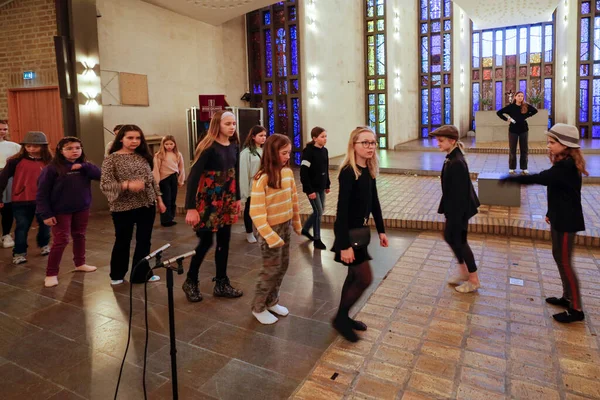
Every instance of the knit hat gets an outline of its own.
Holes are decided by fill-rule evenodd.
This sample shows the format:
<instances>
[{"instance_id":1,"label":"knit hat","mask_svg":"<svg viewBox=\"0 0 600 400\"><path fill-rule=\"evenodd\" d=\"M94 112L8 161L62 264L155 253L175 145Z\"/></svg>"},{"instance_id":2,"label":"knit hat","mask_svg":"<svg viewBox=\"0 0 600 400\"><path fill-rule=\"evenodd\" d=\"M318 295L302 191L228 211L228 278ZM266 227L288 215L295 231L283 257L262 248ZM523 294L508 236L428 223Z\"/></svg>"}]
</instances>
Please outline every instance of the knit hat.
<instances>
[{"instance_id":1,"label":"knit hat","mask_svg":"<svg viewBox=\"0 0 600 400\"><path fill-rule=\"evenodd\" d=\"M48 144L47 138L45 134L43 132L39 131L31 131L26 134L24 138L21 142L21 144L25 145L26 144L35 144L39 145Z\"/></svg>"},{"instance_id":2,"label":"knit hat","mask_svg":"<svg viewBox=\"0 0 600 400\"><path fill-rule=\"evenodd\" d=\"M429 134L431 136L442 137L446 137L450 139L458 140L459 139L459 135L458 131L456 127L452 125L444 125Z\"/></svg>"},{"instance_id":3,"label":"knit hat","mask_svg":"<svg viewBox=\"0 0 600 400\"><path fill-rule=\"evenodd\" d=\"M560 143L565 146L571 148L580 148L579 141L579 133L578 129L574 126L566 124L561 123L557 123L549 129L545 134L555 139Z\"/></svg>"}]
</instances>

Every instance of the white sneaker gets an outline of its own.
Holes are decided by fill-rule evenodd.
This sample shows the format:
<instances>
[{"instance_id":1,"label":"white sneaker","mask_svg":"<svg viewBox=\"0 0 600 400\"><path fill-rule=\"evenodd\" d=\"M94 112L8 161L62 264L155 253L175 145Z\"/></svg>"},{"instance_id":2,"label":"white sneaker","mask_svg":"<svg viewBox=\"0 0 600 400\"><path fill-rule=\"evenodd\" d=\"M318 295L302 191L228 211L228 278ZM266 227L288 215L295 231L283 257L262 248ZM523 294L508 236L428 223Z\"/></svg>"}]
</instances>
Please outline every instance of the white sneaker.
<instances>
[{"instance_id":1,"label":"white sneaker","mask_svg":"<svg viewBox=\"0 0 600 400\"><path fill-rule=\"evenodd\" d=\"M5 248L9 248L14 247L15 244L14 241L10 235L5 235L1 237L2 243L2 247Z\"/></svg>"},{"instance_id":2,"label":"white sneaker","mask_svg":"<svg viewBox=\"0 0 600 400\"><path fill-rule=\"evenodd\" d=\"M525 175L529 175L529 171L526 169L522 171L522 174Z\"/></svg>"},{"instance_id":3,"label":"white sneaker","mask_svg":"<svg viewBox=\"0 0 600 400\"><path fill-rule=\"evenodd\" d=\"M111 285L114 286L119 285L124 283L124 280L120 279L122 280L111 280Z\"/></svg>"},{"instance_id":4,"label":"white sneaker","mask_svg":"<svg viewBox=\"0 0 600 400\"><path fill-rule=\"evenodd\" d=\"M278 304L275 305L267 308L267 309L272 312L278 315L282 316L286 316L289 314L289 310L285 307Z\"/></svg>"},{"instance_id":5,"label":"white sneaker","mask_svg":"<svg viewBox=\"0 0 600 400\"><path fill-rule=\"evenodd\" d=\"M515 174L515 170L513 169L509 169L509 174Z\"/></svg>"},{"instance_id":6,"label":"white sneaker","mask_svg":"<svg viewBox=\"0 0 600 400\"><path fill-rule=\"evenodd\" d=\"M16 265L18 265L27 262L27 260L25 256L25 254L16 254L14 255L13 256L13 264Z\"/></svg>"},{"instance_id":7,"label":"white sneaker","mask_svg":"<svg viewBox=\"0 0 600 400\"><path fill-rule=\"evenodd\" d=\"M160 276L156 275L154 275L148 279L148 282L156 282L161 280Z\"/></svg>"},{"instance_id":8,"label":"white sneaker","mask_svg":"<svg viewBox=\"0 0 600 400\"><path fill-rule=\"evenodd\" d=\"M253 233L248 233L246 234L246 238L248 242L249 243L256 243L257 241Z\"/></svg>"},{"instance_id":9,"label":"white sneaker","mask_svg":"<svg viewBox=\"0 0 600 400\"><path fill-rule=\"evenodd\" d=\"M273 324L278 321L278 318L276 317L268 311L264 310L263 312L257 313L253 311L252 312L252 313L261 324L263 324L268 325Z\"/></svg>"},{"instance_id":10,"label":"white sneaker","mask_svg":"<svg viewBox=\"0 0 600 400\"><path fill-rule=\"evenodd\" d=\"M44 256L50 254L51 249L50 245L46 245L41 248L41 255Z\"/></svg>"}]
</instances>

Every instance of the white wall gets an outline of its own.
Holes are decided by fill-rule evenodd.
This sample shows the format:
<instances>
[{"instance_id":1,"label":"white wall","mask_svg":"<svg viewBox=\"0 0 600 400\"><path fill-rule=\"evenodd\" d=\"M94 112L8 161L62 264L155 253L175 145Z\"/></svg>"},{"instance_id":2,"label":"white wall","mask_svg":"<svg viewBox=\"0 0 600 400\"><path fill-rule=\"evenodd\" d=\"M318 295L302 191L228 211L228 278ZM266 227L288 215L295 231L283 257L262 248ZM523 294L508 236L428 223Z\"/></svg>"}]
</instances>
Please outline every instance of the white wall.
<instances>
[{"instance_id":1,"label":"white wall","mask_svg":"<svg viewBox=\"0 0 600 400\"><path fill-rule=\"evenodd\" d=\"M306 0L302 0L300 11L300 46L303 95L302 99L304 142L310 142L310 130L315 126L321 126L328 131L328 147L330 158L346 153L349 134L357 125L366 125L364 71L363 2L358 1L338 0L316 1L311 7ZM311 98L312 91L317 92L317 97ZM312 24L308 24L309 17L316 21ZM316 74L316 80L310 77L312 73Z\"/></svg>"},{"instance_id":2,"label":"white wall","mask_svg":"<svg viewBox=\"0 0 600 400\"><path fill-rule=\"evenodd\" d=\"M577 121L576 116L577 109L576 105L577 93L577 68L578 46L575 44L579 43L577 35L578 21L578 2L573 0L568 0L566 7L564 2L560 2L557 9L556 20L556 28L555 93L554 105L555 107L555 122L565 123L576 125ZM567 81L563 81L566 75ZM566 66L563 64L566 60Z\"/></svg>"},{"instance_id":3,"label":"white wall","mask_svg":"<svg viewBox=\"0 0 600 400\"><path fill-rule=\"evenodd\" d=\"M104 126L111 130L115 124L132 123L139 125L146 135L161 135L170 134L175 136L181 152L188 158L185 109L193 105L198 106L198 94L225 94L230 105L244 105L238 100L248 88L247 77L246 46L244 16L237 18L218 27L212 26L138 0L98 0L97 6L102 16L98 21L101 70L108 70L144 74L148 75L149 107L104 106ZM105 142L112 140L112 135L105 133Z\"/></svg>"},{"instance_id":4,"label":"white wall","mask_svg":"<svg viewBox=\"0 0 600 400\"><path fill-rule=\"evenodd\" d=\"M471 45L470 20L466 13L455 3L453 5L453 16L452 20L453 28L452 53L453 105L453 123L458 129L461 135L465 135L470 129L470 118L471 76Z\"/></svg>"},{"instance_id":5,"label":"white wall","mask_svg":"<svg viewBox=\"0 0 600 400\"><path fill-rule=\"evenodd\" d=\"M388 16L386 21L387 45L388 106L388 148L393 149L397 145L418 138L419 117L418 113L419 101L419 69L418 28L418 10L416 1L396 0L391 0L386 3Z\"/></svg>"}]
</instances>

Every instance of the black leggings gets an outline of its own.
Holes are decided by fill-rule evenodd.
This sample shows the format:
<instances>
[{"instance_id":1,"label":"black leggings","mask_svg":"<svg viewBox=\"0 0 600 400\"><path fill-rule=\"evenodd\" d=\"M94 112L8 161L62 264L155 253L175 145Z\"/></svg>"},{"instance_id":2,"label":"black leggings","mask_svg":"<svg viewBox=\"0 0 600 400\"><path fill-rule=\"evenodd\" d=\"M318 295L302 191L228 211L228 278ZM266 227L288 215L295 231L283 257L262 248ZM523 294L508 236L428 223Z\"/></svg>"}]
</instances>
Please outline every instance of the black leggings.
<instances>
[{"instance_id":1,"label":"black leggings","mask_svg":"<svg viewBox=\"0 0 600 400\"><path fill-rule=\"evenodd\" d=\"M477 268L472 251L467 241L467 226L456 226L446 223L444 234L444 239L451 248L458 261L459 264L466 264L469 273L473 273L477 271Z\"/></svg>"},{"instance_id":2,"label":"black leggings","mask_svg":"<svg viewBox=\"0 0 600 400\"><path fill-rule=\"evenodd\" d=\"M217 240L217 247L215 252L216 278L221 279L227 277L227 269L229 245L231 234L231 225L225 225L216 232ZM198 281L199 268L206 254L213 244L213 236L214 232L210 230L198 231L197 234L200 240L195 250L196 254L192 258L190 262L190 266L187 274L187 278L195 282Z\"/></svg>"},{"instance_id":3,"label":"black leggings","mask_svg":"<svg viewBox=\"0 0 600 400\"><path fill-rule=\"evenodd\" d=\"M2 218L2 236L10 234L12 227L14 219L12 207L12 203L4 203L4 206L0 209L0 213Z\"/></svg>"},{"instance_id":4,"label":"black leggings","mask_svg":"<svg viewBox=\"0 0 600 400\"><path fill-rule=\"evenodd\" d=\"M359 299L372 282L372 272L368 260L358 265L348 267L348 273L342 289L341 298L338 313L336 319L348 319L350 310L351 308Z\"/></svg>"},{"instance_id":5,"label":"black leggings","mask_svg":"<svg viewBox=\"0 0 600 400\"><path fill-rule=\"evenodd\" d=\"M552 253L560 274L563 288L563 297L570 301L573 309L578 310L582 310L581 296L578 279L577 275L572 265L573 247L575 236L575 232L560 232L551 228L552 246Z\"/></svg>"},{"instance_id":6,"label":"black leggings","mask_svg":"<svg viewBox=\"0 0 600 400\"><path fill-rule=\"evenodd\" d=\"M249 197L246 199L244 213L243 219L244 217L244 224L246 233L252 233L253 231L252 220L249 213L250 211L250 202L251 198Z\"/></svg>"}]
</instances>

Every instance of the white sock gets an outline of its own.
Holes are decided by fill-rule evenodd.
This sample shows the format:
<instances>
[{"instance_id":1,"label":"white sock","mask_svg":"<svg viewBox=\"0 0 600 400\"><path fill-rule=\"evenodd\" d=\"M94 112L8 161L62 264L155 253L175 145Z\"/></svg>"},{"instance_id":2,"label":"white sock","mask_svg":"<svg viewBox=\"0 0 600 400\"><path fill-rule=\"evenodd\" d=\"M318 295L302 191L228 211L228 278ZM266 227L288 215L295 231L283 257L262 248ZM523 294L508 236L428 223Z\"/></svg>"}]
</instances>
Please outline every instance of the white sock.
<instances>
[{"instance_id":1,"label":"white sock","mask_svg":"<svg viewBox=\"0 0 600 400\"><path fill-rule=\"evenodd\" d=\"M278 304L275 305L270 307L268 307L268 310L277 314L278 315L282 316L286 316L289 314L289 310L285 307Z\"/></svg>"},{"instance_id":2,"label":"white sock","mask_svg":"<svg viewBox=\"0 0 600 400\"><path fill-rule=\"evenodd\" d=\"M278 318L276 317L268 311L264 310L263 312L257 313L253 311L252 312L252 313L261 324L263 324L268 325L273 324L278 321Z\"/></svg>"},{"instance_id":3,"label":"white sock","mask_svg":"<svg viewBox=\"0 0 600 400\"><path fill-rule=\"evenodd\" d=\"M253 233L247 233L247 241L250 243L256 243L257 241L257 240L254 235Z\"/></svg>"}]
</instances>

